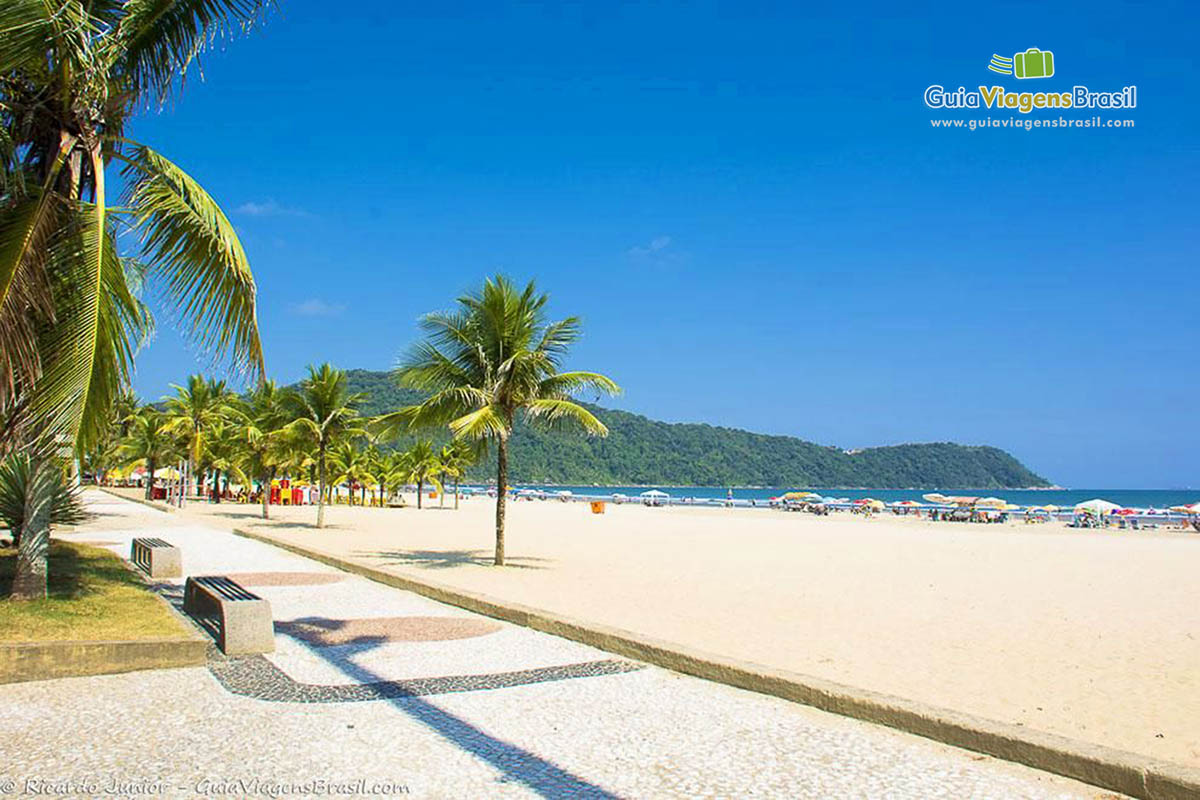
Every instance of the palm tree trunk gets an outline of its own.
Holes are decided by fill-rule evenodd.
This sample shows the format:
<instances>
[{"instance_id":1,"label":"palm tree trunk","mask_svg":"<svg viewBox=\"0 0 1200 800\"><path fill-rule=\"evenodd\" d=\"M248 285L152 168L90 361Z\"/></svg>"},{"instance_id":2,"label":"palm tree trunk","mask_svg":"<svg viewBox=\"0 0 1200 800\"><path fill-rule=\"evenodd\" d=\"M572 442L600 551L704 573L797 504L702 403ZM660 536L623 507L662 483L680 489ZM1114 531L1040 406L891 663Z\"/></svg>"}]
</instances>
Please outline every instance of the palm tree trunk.
<instances>
[{"instance_id":1,"label":"palm tree trunk","mask_svg":"<svg viewBox=\"0 0 1200 800\"><path fill-rule=\"evenodd\" d=\"M418 509L422 509L423 480L418 480L417 485L417 505Z\"/></svg>"},{"instance_id":2,"label":"palm tree trunk","mask_svg":"<svg viewBox=\"0 0 1200 800\"><path fill-rule=\"evenodd\" d=\"M352 508L354 505L353 488L353 484L350 480L346 483L348 490L348 505Z\"/></svg>"},{"instance_id":3,"label":"palm tree trunk","mask_svg":"<svg viewBox=\"0 0 1200 800\"><path fill-rule=\"evenodd\" d=\"M508 464L507 443L505 438L497 438L497 495L495 525L495 548L494 565L503 567L505 556L505 516Z\"/></svg>"},{"instance_id":4,"label":"palm tree trunk","mask_svg":"<svg viewBox=\"0 0 1200 800\"><path fill-rule=\"evenodd\" d=\"M24 523L20 532L16 566L10 594L12 600L33 600L46 598L47 593L48 558L50 518L52 511L51 498L36 490L42 482L38 473L55 465L36 460L32 466L29 480L26 486Z\"/></svg>"},{"instance_id":5,"label":"palm tree trunk","mask_svg":"<svg viewBox=\"0 0 1200 800\"><path fill-rule=\"evenodd\" d=\"M219 504L221 502L222 488L221 484L222 470L214 470L214 494L215 502Z\"/></svg>"},{"instance_id":6,"label":"palm tree trunk","mask_svg":"<svg viewBox=\"0 0 1200 800\"><path fill-rule=\"evenodd\" d=\"M147 462L148 474L148 481L146 491L146 500L153 500L153 491L155 480L155 464L153 459L149 459Z\"/></svg>"},{"instance_id":7,"label":"palm tree trunk","mask_svg":"<svg viewBox=\"0 0 1200 800\"><path fill-rule=\"evenodd\" d=\"M439 509L444 508L445 482L445 473L441 473L441 483L442 487L439 493Z\"/></svg>"},{"instance_id":8,"label":"palm tree trunk","mask_svg":"<svg viewBox=\"0 0 1200 800\"><path fill-rule=\"evenodd\" d=\"M459 479L456 475L454 483L455 497L455 502L454 509L457 510L459 509Z\"/></svg>"},{"instance_id":9,"label":"palm tree trunk","mask_svg":"<svg viewBox=\"0 0 1200 800\"><path fill-rule=\"evenodd\" d=\"M261 487L262 493L262 519L269 519L269 504L271 487L275 472L273 467L263 478Z\"/></svg>"},{"instance_id":10,"label":"palm tree trunk","mask_svg":"<svg viewBox=\"0 0 1200 800\"><path fill-rule=\"evenodd\" d=\"M325 455L325 449L323 444L319 449L318 468L319 492L317 526L319 529L324 527L324 522L325 502L324 504L326 474Z\"/></svg>"}]
</instances>

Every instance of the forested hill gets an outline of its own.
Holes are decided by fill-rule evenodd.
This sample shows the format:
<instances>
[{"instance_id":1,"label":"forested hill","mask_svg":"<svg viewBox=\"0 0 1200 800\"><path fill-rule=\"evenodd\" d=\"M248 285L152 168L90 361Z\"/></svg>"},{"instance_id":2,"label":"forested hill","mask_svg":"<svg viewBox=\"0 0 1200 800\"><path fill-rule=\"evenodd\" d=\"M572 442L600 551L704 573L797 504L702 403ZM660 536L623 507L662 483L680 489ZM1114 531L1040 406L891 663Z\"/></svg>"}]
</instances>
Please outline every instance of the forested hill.
<instances>
[{"instance_id":1,"label":"forested hill","mask_svg":"<svg viewBox=\"0 0 1200 800\"><path fill-rule=\"evenodd\" d=\"M950 443L909 444L865 449L852 453L786 436L773 436L701 424L662 423L635 414L588 405L610 430L609 437L601 439L518 426L511 449L510 467L513 483L630 485L919 488L1000 489L1050 485L1003 450L984 446L966 446ZM347 374L353 391L366 393L363 413L375 414L420 402L421 393L396 387L387 373L351 369ZM473 479L486 479L487 471L473 473Z\"/></svg>"}]
</instances>

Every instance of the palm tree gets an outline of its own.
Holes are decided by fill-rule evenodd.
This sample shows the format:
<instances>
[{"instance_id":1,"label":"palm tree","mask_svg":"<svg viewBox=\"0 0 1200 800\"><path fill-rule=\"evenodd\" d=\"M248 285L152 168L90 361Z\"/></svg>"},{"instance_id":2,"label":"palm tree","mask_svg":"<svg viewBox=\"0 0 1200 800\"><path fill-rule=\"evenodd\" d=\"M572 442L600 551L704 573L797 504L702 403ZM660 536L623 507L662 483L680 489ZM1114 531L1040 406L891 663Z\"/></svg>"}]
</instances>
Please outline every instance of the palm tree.
<instances>
[{"instance_id":1,"label":"palm tree","mask_svg":"<svg viewBox=\"0 0 1200 800\"><path fill-rule=\"evenodd\" d=\"M292 460L293 450L289 445L287 433L283 430L289 419L287 410L292 392L279 388L274 380L265 380L244 400L234 406L234 412L240 420L241 432L244 438L241 449L243 470L249 475L259 480L262 491L262 519L269 519L270 487L278 471Z\"/></svg>"},{"instance_id":2,"label":"palm tree","mask_svg":"<svg viewBox=\"0 0 1200 800\"><path fill-rule=\"evenodd\" d=\"M330 446L336 439L361 434L357 409L363 395L349 392L345 373L326 363L318 367L309 366L309 377L302 382L300 390L289 402L288 407L293 420L285 428L304 437L316 451L319 490L317 528L324 528L325 497L327 482L327 453Z\"/></svg>"},{"instance_id":3,"label":"palm tree","mask_svg":"<svg viewBox=\"0 0 1200 800\"><path fill-rule=\"evenodd\" d=\"M403 451L394 451L381 458L382 463L379 469L383 487L389 499L393 494L402 490L409 480L408 458Z\"/></svg>"},{"instance_id":4,"label":"palm tree","mask_svg":"<svg viewBox=\"0 0 1200 800\"><path fill-rule=\"evenodd\" d=\"M386 506L386 502L388 462L387 456L373 443L367 447L364 455L366 463L366 481L371 485L378 488L379 494L379 504L381 508ZM374 497L374 488L371 496Z\"/></svg>"},{"instance_id":5,"label":"palm tree","mask_svg":"<svg viewBox=\"0 0 1200 800\"><path fill-rule=\"evenodd\" d=\"M418 509L422 508L422 496L425 483L432 483L441 494L442 490L442 484L438 478L442 470L442 465L431 441L427 440L420 440L404 453L408 482L417 484L417 505Z\"/></svg>"},{"instance_id":6,"label":"palm tree","mask_svg":"<svg viewBox=\"0 0 1200 800\"><path fill-rule=\"evenodd\" d=\"M462 439L455 439L443 447L439 453L443 474L442 481L444 485L446 476L453 478L454 484L454 509L459 510L459 481L465 475L468 468L476 463L481 455L478 449Z\"/></svg>"},{"instance_id":7,"label":"palm tree","mask_svg":"<svg viewBox=\"0 0 1200 800\"><path fill-rule=\"evenodd\" d=\"M185 387L173 385L177 395L166 399L167 431L181 435L187 445L187 481L198 471L202 472L205 465L205 438L210 429L222 420L232 399L224 381L206 379L200 375L191 375ZM202 474L199 478L198 491L202 491L205 482Z\"/></svg>"},{"instance_id":8,"label":"palm tree","mask_svg":"<svg viewBox=\"0 0 1200 800\"><path fill-rule=\"evenodd\" d=\"M335 476L333 483L345 483L347 487L350 507L354 506L354 488L356 484L365 485L370 478L370 463L367 453L359 447L350 439L344 439L336 444L329 453L329 465L333 470Z\"/></svg>"},{"instance_id":9,"label":"palm tree","mask_svg":"<svg viewBox=\"0 0 1200 800\"><path fill-rule=\"evenodd\" d=\"M219 504L224 490L228 488L230 477L236 478L240 483L245 483L246 476L241 467L244 460L244 451L245 431L239 424L237 416L231 413L231 407L226 405L223 415L211 426L207 438L207 466L212 470L213 476L214 501Z\"/></svg>"},{"instance_id":10,"label":"palm tree","mask_svg":"<svg viewBox=\"0 0 1200 800\"><path fill-rule=\"evenodd\" d=\"M198 345L217 356L228 355L236 368L261 374L262 354L256 320L254 280L236 232L216 203L192 177L155 150L124 136L127 123L138 111L160 106L178 90L188 69L213 42L248 27L269 6L267 0L92 0L4 0L0 5L0 419L0 454L18 448L57 460L56 446L34 446L35 439L86 453L101 434L114 399L128 382L134 353L152 328L151 315L138 296L143 279L154 285ZM46 538L39 533L18 560L17 570L45 572ZM115 203L108 193L109 171L119 164L124 195ZM42 597L35 580L19 580L13 597ZM29 514L25 528L49 520L45 515Z\"/></svg>"},{"instance_id":11,"label":"palm tree","mask_svg":"<svg viewBox=\"0 0 1200 800\"><path fill-rule=\"evenodd\" d=\"M531 423L555 426L570 424L594 435L607 435L607 428L590 412L570 398L585 389L608 394L620 393L617 384L602 374L578 371L560 372L562 359L580 334L580 323L576 316L548 323L545 308L549 296L538 293L532 280L521 292L506 277L486 280L482 289L460 297L456 312L427 314L420 323L428 338L413 349L395 372L401 385L431 392L426 402L383 417L381 422L394 431L404 426L420 427L448 425L456 438L494 443L497 451L497 484L495 565L503 565L505 508L508 478L508 446L518 411Z\"/></svg>"},{"instance_id":12,"label":"palm tree","mask_svg":"<svg viewBox=\"0 0 1200 800\"><path fill-rule=\"evenodd\" d=\"M62 469L49 460L36 458L25 452L16 452L0 461L0 520L11 534L14 546L20 551L27 529L31 535L36 535L31 526L30 512L48 517L48 524L72 525L85 520L88 516L76 489L68 483ZM31 495L44 497L47 501L30 506L27 499ZM44 582L47 577L43 574L40 579Z\"/></svg>"},{"instance_id":13,"label":"palm tree","mask_svg":"<svg viewBox=\"0 0 1200 800\"><path fill-rule=\"evenodd\" d=\"M150 406L145 406L130 418L127 435L123 438L117 452L118 461L126 466L143 465L147 471L146 499L151 499L157 467L170 461L175 452L176 442L167 430L165 416Z\"/></svg>"}]
</instances>

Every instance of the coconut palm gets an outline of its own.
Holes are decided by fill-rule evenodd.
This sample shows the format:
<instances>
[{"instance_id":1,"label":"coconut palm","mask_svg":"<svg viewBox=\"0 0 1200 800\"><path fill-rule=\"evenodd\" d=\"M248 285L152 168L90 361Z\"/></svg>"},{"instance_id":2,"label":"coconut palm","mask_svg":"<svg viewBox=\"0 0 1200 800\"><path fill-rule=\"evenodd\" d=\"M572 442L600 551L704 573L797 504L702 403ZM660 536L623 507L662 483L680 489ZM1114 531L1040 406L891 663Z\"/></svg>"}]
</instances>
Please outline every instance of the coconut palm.
<instances>
[{"instance_id":1,"label":"coconut palm","mask_svg":"<svg viewBox=\"0 0 1200 800\"><path fill-rule=\"evenodd\" d=\"M128 382L134 352L151 330L153 320L137 296L144 279L174 308L182 327L203 349L247 371L262 372L262 354L256 321L254 280L236 232L216 203L192 177L153 148L125 137L127 122L139 111L160 106L178 90L196 58L214 42L246 28L263 14L267 0L3 0L0 4L0 419L0 453L19 447L57 459L55 448L30 446L33 439L73 444L79 453L87 452L100 435L115 397ZM115 203L108 190L113 167L121 168L122 195ZM44 573L45 552L34 555Z\"/></svg>"},{"instance_id":2,"label":"coconut palm","mask_svg":"<svg viewBox=\"0 0 1200 800\"><path fill-rule=\"evenodd\" d=\"M186 445L188 480L199 474L198 491L202 491L205 481L203 476L206 456L206 435L224 419L233 396L226 386L225 381L207 379L200 375L191 375L186 386L173 385L177 395L166 399L167 431L180 435Z\"/></svg>"},{"instance_id":3,"label":"coconut palm","mask_svg":"<svg viewBox=\"0 0 1200 800\"><path fill-rule=\"evenodd\" d=\"M453 478L454 486L454 507L457 511L459 507L459 482L465 475L467 469L477 463L481 455L479 448L461 439L456 439L442 447L439 453L439 459L442 469L442 479L443 485L447 477Z\"/></svg>"},{"instance_id":4,"label":"coconut palm","mask_svg":"<svg viewBox=\"0 0 1200 800\"><path fill-rule=\"evenodd\" d=\"M366 483L372 487L372 504L374 500L374 492L377 487L379 494L379 507L385 507L387 500L387 483L388 461L387 455L378 448L376 444L372 443L365 449L366 473Z\"/></svg>"},{"instance_id":5,"label":"coconut palm","mask_svg":"<svg viewBox=\"0 0 1200 800\"><path fill-rule=\"evenodd\" d=\"M403 451L393 451L380 457L382 464L378 467L382 481L382 485L388 499L394 494L401 491L407 484L409 474L407 457ZM403 497L401 497L401 505L403 505Z\"/></svg>"},{"instance_id":6,"label":"coconut palm","mask_svg":"<svg viewBox=\"0 0 1200 800\"><path fill-rule=\"evenodd\" d=\"M279 387L273 379L262 382L247 398L233 406L233 412L239 420L243 440L241 446L242 468L245 473L259 481L262 491L262 518L269 518L270 487L279 470L291 464L295 450L291 445L284 427L289 420L288 410L290 391Z\"/></svg>"},{"instance_id":7,"label":"coconut palm","mask_svg":"<svg viewBox=\"0 0 1200 800\"><path fill-rule=\"evenodd\" d=\"M420 322L428 337L408 354L395 373L400 384L431 393L426 402L383 417L380 424L396 432L406 426L422 427L448 425L456 438L494 443L497 453L497 484L495 565L504 564L505 503L507 491L509 442L518 412L532 424L571 425L593 435L607 435L607 428L590 412L570 398L585 389L608 394L620 393L617 384L600 373L576 371L560 372L562 360L581 332L576 316L549 323L545 309L549 296L538 293L532 280L523 291L502 275L486 281L482 289L460 297L456 312L427 314Z\"/></svg>"},{"instance_id":8,"label":"coconut palm","mask_svg":"<svg viewBox=\"0 0 1200 800\"><path fill-rule=\"evenodd\" d=\"M416 485L417 491L417 505L418 509L422 508L422 496L425 483L433 484L441 494L442 484L438 477L442 471L442 465L438 457L438 453L430 440L419 440L404 452L407 481Z\"/></svg>"},{"instance_id":9,"label":"coconut palm","mask_svg":"<svg viewBox=\"0 0 1200 800\"><path fill-rule=\"evenodd\" d=\"M239 419L231 410L231 406L226 405L223 415L210 427L206 440L205 466L211 471L213 478L213 501L219 503L232 478L243 484L246 482L246 474L241 468L244 461L245 430L239 423Z\"/></svg>"},{"instance_id":10,"label":"coconut palm","mask_svg":"<svg viewBox=\"0 0 1200 800\"><path fill-rule=\"evenodd\" d=\"M323 529L327 480L327 454L332 443L342 438L361 434L360 421L357 410L363 395L350 393L345 373L326 363L319 367L309 366L309 376L302 383L299 391L289 400L288 408L293 420L285 428L301 437L315 450L319 489L317 527Z\"/></svg>"},{"instance_id":11,"label":"coconut palm","mask_svg":"<svg viewBox=\"0 0 1200 800\"><path fill-rule=\"evenodd\" d=\"M345 439L335 444L329 453L329 465L333 471L333 484L345 483L348 491L348 502L350 506L354 506L354 485L364 485L371 479L369 458L366 452L349 439Z\"/></svg>"},{"instance_id":12,"label":"coconut palm","mask_svg":"<svg viewBox=\"0 0 1200 800\"><path fill-rule=\"evenodd\" d=\"M125 466L144 466L147 472L146 498L150 500L155 480L155 474L158 467L169 462L175 454L176 441L166 428L165 416L150 406L145 406L129 419L127 434L121 441L116 457L117 461Z\"/></svg>"}]
</instances>

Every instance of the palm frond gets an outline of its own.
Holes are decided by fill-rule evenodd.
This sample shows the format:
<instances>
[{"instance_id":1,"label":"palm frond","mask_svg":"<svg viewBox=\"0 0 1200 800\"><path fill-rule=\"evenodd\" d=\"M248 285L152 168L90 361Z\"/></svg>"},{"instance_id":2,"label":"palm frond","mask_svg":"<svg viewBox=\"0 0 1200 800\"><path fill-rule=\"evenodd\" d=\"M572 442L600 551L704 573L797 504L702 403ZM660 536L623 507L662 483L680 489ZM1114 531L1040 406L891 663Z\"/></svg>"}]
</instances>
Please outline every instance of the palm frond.
<instances>
[{"instance_id":1,"label":"palm frond","mask_svg":"<svg viewBox=\"0 0 1200 800\"><path fill-rule=\"evenodd\" d=\"M45 69L51 51L60 66L68 67L73 71L80 69L91 60L86 43L97 32L93 20L80 2L50 2L46 0L5 0L0 6L0 39L4 44L0 49L0 74L9 75L18 72L34 72Z\"/></svg>"},{"instance_id":2,"label":"palm frond","mask_svg":"<svg viewBox=\"0 0 1200 800\"><path fill-rule=\"evenodd\" d=\"M573 371L555 374L541 380L538 387L538 396L552 398L559 397L564 398L589 390L613 396L621 394L622 390L613 380L599 373L580 371Z\"/></svg>"},{"instance_id":3,"label":"palm frond","mask_svg":"<svg viewBox=\"0 0 1200 800\"><path fill-rule=\"evenodd\" d=\"M123 70L129 75L136 93L162 102L168 98L177 79L182 82L198 55L217 38L229 38L247 32L274 3L264 0L128 0L115 38L122 54Z\"/></svg>"},{"instance_id":4,"label":"palm frond","mask_svg":"<svg viewBox=\"0 0 1200 800\"><path fill-rule=\"evenodd\" d=\"M261 376L263 368L263 354L257 326L255 284L246 255L231 223L208 193L177 166L144 145L135 145L126 160L125 175L130 184L124 202L132 211L153 276L161 279L197 342L218 354L230 353L235 365Z\"/></svg>"},{"instance_id":5,"label":"palm frond","mask_svg":"<svg viewBox=\"0 0 1200 800\"><path fill-rule=\"evenodd\" d=\"M608 428L588 410L575 402L563 399L544 398L531 401L525 406L525 416L532 421L536 421L553 428L559 428L577 425L590 435L607 436Z\"/></svg>"},{"instance_id":6,"label":"palm frond","mask_svg":"<svg viewBox=\"0 0 1200 800\"><path fill-rule=\"evenodd\" d=\"M449 427L456 437L471 439L492 438L503 439L507 438L510 432L510 426L503 409L493 405L487 405L450 422Z\"/></svg>"},{"instance_id":7,"label":"palm frond","mask_svg":"<svg viewBox=\"0 0 1200 800\"><path fill-rule=\"evenodd\" d=\"M32 407L37 417L46 421L49 431L68 435L74 440L85 423L85 417L116 395L120 388L114 375L96 367L112 357L104 337L114 331L104 316L106 294L116 281L124 282L119 260L112 260L102 167L97 172L96 203L79 203L72 224L68 225L52 248L51 259L61 285L56 288L58 321L45 332L41 346L44 373L32 390ZM99 154L93 150L93 162L99 162ZM89 398L94 389L101 396Z\"/></svg>"}]
</instances>

